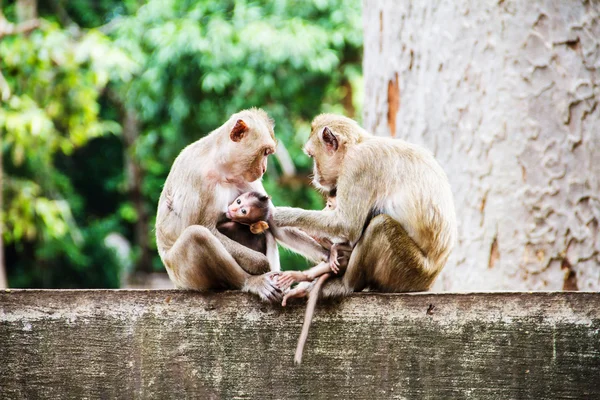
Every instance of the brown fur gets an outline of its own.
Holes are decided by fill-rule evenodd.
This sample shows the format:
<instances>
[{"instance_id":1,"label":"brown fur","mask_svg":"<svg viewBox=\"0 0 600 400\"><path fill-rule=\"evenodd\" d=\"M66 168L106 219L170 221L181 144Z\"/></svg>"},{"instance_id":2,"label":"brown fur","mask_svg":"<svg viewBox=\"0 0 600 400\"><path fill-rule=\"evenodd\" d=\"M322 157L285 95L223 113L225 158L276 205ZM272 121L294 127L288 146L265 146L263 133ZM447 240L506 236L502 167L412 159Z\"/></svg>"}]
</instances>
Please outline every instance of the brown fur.
<instances>
[{"instance_id":1,"label":"brown fur","mask_svg":"<svg viewBox=\"0 0 600 400\"><path fill-rule=\"evenodd\" d=\"M266 235L262 234L269 228L267 221L270 216L270 197L257 192L249 192L241 195L237 198L229 205L227 214L230 218L225 217L223 222L217 223L217 229L222 233L231 239L243 245L266 255L266 250L267 244Z\"/></svg>"}]
</instances>

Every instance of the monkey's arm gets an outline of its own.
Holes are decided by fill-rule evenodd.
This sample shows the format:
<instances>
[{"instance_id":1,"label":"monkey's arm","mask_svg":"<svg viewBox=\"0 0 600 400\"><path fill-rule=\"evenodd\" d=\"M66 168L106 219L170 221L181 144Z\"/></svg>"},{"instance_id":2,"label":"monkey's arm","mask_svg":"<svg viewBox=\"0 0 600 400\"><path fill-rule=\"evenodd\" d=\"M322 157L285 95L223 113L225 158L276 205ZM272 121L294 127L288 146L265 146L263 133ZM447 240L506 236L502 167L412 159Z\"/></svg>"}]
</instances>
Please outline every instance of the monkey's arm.
<instances>
[{"instance_id":1,"label":"monkey's arm","mask_svg":"<svg viewBox=\"0 0 600 400\"><path fill-rule=\"evenodd\" d=\"M296 227L309 234L327 237L335 241L355 243L360 237L363 226L369 214L368 208L358 214L353 215L338 209L334 211L317 211L288 207L276 207L272 217L275 224L281 227Z\"/></svg>"},{"instance_id":2,"label":"monkey's arm","mask_svg":"<svg viewBox=\"0 0 600 400\"><path fill-rule=\"evenodd\" d=\"M278 227L274 224L271 224L271 230L274 236L283 246L292 250L300 254L314 262L321 262L327 260L329 256L329 252L316 241L306 233L294 228L286 227Z\"/></svg>"},{"instance_id":3,"label":"monkey's arm","mask_svg":"<svg viewBox=\"0 0 600 400\"><path fill-rule=\"evenodd\" d=\"M275 207L273 214L273 221L277 226L286 227L296 227L309 234L327 237L337 242L350 242L351 246L357 242L361 235L365 224L375 205L375 197L377 186L373 181L377 177L382 175L370 165L367 159L357 161L354 165L348 166L337 182L337 206L335 210L314 211L288 207Z\"/></svg>"},{"instance_id":4,"label":"monkey's arm","mask_svg":"<svg viewBox=\"0 0 600 400\"><path fill-rule=\"evenodd\" d=\"M263 254L253 250L236 242L223 234L216 229L213 229L213 233L223 245L227 251L243 269L249 273L254 275L266 273L270 270L270 266L268 258Z\"/></svg>"}]
</instances>

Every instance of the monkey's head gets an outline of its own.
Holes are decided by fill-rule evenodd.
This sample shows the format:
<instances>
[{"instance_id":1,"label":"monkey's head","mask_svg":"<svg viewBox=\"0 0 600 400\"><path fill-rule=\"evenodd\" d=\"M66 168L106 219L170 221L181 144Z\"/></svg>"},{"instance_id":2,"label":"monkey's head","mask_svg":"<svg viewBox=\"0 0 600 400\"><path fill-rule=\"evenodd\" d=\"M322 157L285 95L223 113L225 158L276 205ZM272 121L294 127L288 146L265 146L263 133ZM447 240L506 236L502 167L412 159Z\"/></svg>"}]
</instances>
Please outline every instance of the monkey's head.
<instances>
[{"instance_id":1,"label":"monkey's head","mask_svg":"<svg viewBox=\"0 0 600 400\"><path fill-rule=\"evenodd\" d=\"M332 196L328 197L325 208L325 210L328 210L331 211L336 209L337 205L336 197L330 197Z\"/></svg>"},{"instance_id":2,"label":"monkey's head","mask_svg":"<svg viewBox=\"0 0 600 400\"><path fill-rule=\"evenodd\" d=\"M304 148L304 152L313 159L314 165L314 173L313 184L318 188L325 191L330 191L336 187L338 178L341 172L343 163L348 150L350 148L360 141L361 137L366 134L364 131L356 122L349 118L337 115L329 114L321 114L314 119L311 125L311 134Z\"/></svg>"},{"instance_id":3,"label":"monkey's head","mask_svg":"<svg viewBox=\"0 0 600 400\"><path fill-rule=\"evenodd\" d=\"M246 192L237 197L228 207L226 214L227 218L233 221L247 225L251 225L257 222L268 220L270 216L270 198L268 195L257 192Z\"/></svg>"},{"instance_id":4,"label":"monkey's head","mask_svg":"<svg viewBox=\"0 0 600 400\"><path fill-rule=\"evenodd\" d=\"M247 182L252 182L261 178L266 171L267 167L267 159L269 155L274 153L276 148L276 140L274 134L274 123L263 110L254 108L248 110L244 110L232 116L226 125L229 134L227 138L227 146L224 153L228 159L226 163L229 174L235 176L240 176Z\"/></svg>"}]
</instances>

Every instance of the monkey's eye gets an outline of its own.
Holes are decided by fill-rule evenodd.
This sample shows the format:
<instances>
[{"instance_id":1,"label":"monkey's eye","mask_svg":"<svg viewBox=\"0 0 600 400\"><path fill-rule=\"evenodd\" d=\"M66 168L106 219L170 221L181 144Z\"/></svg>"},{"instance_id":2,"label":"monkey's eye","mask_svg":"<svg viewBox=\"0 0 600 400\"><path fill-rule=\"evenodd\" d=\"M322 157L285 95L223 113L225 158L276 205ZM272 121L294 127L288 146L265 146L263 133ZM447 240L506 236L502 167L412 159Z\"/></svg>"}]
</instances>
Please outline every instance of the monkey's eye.
<instances>
[{"instance_id":1,"label":"monkey's eye","mask_svg":"<svg viewBox=\"0 0 600 400\"><path fill-rule=\"evenodd\" d=\"M247 214L247 210L246 209L242 209L241 211L243 215L246 215Z\"/></svg>"},{"instance_id":2,"label":"monkey's eye","mask_svg":"<svg viewBox=\"0 0 600 400\"><path fill-rule=\"evenodd\" d=\"M267 156L273 154L274 151L272 150L274 149L268 148L264 150L264 156Z\"/></svg>"},{"instance_id":3,"label":"monkey's eye","mask_svg":"<svg viewBox=\"0 0 600 400\"><path fill-rule=\"evenodd\" d=\"M241 204L241 200L239 199L237 199L237 204Z\"/></svg>"}]
</instances>

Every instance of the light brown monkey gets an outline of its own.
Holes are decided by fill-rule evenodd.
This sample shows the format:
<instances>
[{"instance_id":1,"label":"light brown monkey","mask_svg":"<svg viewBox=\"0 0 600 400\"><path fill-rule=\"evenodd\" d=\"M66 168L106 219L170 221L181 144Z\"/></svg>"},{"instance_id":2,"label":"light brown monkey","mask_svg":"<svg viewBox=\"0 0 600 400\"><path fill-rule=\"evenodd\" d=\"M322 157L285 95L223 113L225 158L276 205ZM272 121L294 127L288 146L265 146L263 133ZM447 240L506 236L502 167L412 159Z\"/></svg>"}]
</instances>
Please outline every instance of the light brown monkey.
<instances>
[{"instance_id":1,"label":"light brown monkey","mask_svg":"<svg viewBox=\"0 0 600 400\"><path fill-rule=\"evenodd\" d=\"M310 136L304 150L314 161L314 185L324 190L337 189L337 207L332 211L312 211L286 207L276 207L272 218L276 225L296 227L310 234L324 235L336 242L348 241L354 248L343 276L330 278L323 286L322 293L324 297L342 296L369 287L374 290L389 292L422 291L429 288L445 264L456 239L457 231L453 199L447 177L431 153L421 147L402 140L372 136L354 121L342 116L323 114L313 120Z\"/></svg>"},{"instance_id":2,"label":"light brown monkey","mask_svg":"<svg viewBox=\"0 0 600 400\"><path fill-rule=\"evenodd\" d=\"M198 290L225 289L240 289L257 294L264 300L281 301L282 295L274 280L280 269L278 251L271 230L265 232L267 242L265 255L234 241L218 231L216 224L230 203L242 193L252 191L266 193L260 180L267 167L267 157L275 151L276 144L273 129L273 123L264 111L251 108L232 115L228 121L205 137L187 146L176 159L167 178L159 200L156 222L156 234L158 251L170 277L177 287ZM301 234L292 229L280 229L286 245L316 261L327 259L327 252L315 242L302 241L298 246L294 237Z\"/></svg>"}]
</instances>

